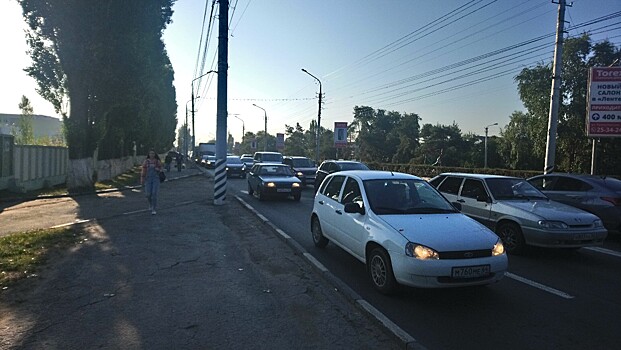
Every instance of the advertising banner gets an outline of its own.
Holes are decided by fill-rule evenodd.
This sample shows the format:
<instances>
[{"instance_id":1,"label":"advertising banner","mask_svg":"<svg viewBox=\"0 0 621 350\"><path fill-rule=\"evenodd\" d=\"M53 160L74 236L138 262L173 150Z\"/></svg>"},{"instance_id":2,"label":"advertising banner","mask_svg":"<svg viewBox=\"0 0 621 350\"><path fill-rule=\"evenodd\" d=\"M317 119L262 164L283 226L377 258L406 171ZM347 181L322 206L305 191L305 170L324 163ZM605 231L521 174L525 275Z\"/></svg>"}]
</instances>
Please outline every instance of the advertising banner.
<instances>
[{"instance_id":1,"label":"advertising banner","mask_svg":"<svg viewBox=\"0 0 621 350\"><path fill-rule=\"evenodd\" d=\"M347 146L347 122L335 122L334 127L334 146L337 148L342 148Z\"/></svg>"},{"instance_id":2,"label":"advertising banner","mask_svg":"<svg viewBox=\"0 0 621 350\"><path fill-rule=\"evenodd\" d=\"M285 144L284 140L284 136L286 136L282 133L277 133L277 137L276 144L277 149L281 150L284 149Z\"/></svg>"},{"instance_id":3,"label":"advertising banner","mask_svg":"<svg viewBox=\"0 0 621 350\"><path fill-rule=\"evenodd\" d=\"M621 67L598 67L591 69L589 77L589 83L586 131L588 137L621 137Z\"/></svg>"}]
</instances>

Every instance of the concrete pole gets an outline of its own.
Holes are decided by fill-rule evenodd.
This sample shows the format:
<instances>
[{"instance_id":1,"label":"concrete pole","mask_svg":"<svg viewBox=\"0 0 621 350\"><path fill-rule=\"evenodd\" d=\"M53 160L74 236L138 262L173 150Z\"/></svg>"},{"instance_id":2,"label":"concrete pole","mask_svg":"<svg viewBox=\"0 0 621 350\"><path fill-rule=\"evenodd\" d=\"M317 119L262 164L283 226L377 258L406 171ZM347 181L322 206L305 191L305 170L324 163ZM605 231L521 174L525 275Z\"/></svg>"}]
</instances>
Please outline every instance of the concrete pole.
<instances>
[{"instance_id":1,"label":"concrete pole","mask_svg":"<svg viewBox=\"0 0 621 350\"><path fill-rule=\"evenodd\" d=\"M556 139L560 98L562 62L565 7L565 0L559 0L557 24L556 41L553 66L553 76L551 92L551 100L550 104L546 156L544 168L544 173L547 174L553 172L555 168L555 157Z\"/></svg>"},{"instance_id":2,"label":"concrete pole","mask_svg":"<svg viewBox=\"0 0 621 350\"><path fill-rule=\"evenodd\" d=\"M217 117L216 140L216 165L214 181L214 205L223 205L226 198L227 179L226 170L227 146L227 124L228 108L227 104L228 54L228 20L229 0L220 0L219 11L219 32L218 55L218 72Z\"/></svg>"}]
</instances>

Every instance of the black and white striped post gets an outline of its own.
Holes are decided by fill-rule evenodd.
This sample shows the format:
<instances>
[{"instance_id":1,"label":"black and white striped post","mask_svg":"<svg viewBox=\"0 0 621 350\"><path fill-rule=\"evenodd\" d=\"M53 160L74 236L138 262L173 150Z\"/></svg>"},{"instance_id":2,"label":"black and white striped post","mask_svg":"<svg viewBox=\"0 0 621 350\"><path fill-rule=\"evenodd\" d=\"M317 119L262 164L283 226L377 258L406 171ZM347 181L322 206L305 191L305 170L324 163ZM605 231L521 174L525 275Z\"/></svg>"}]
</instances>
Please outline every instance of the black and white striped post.
<instances>
[{"instance_id":1,"label":"black and white striped post","mask_svg":"<svg viewBox=\"0 0 621 350\"><path fill-rule=\"evenodd\" d=\"M228 16L229 0L220 0L219 11L219 33L218 56L217 120L216 137L216 164L214 182L214 205L223 205L226 198L227 179L226 172L227 142L227 91L228 47Z\"/></svg>"}]
</instances>

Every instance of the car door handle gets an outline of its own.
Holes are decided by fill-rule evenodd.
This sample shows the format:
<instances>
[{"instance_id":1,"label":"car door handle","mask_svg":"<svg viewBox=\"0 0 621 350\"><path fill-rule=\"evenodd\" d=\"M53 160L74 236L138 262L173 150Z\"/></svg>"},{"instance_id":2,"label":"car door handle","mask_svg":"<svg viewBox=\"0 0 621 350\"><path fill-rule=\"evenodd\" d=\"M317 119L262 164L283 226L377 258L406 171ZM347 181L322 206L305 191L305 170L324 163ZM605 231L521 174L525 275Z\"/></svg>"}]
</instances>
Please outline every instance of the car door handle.
<instances>
[{"instance_id":1,"label":"car door handle","mask_svg":"<svg viewBox=\"0 0 621 350\"><path fill-rule=\"evenodd\" d=\"M342 215L342 211L340 210L335 210L336 213L340 215Z\"/></svg>"},{"instance_id":2,"label":"car door handle","mask_svg":"<svg viewBox=\"0 0 621 350\"><path fill-rule=\"evenodd\" d=\"M465 203L465 200L461 199L458 199L457 202L461 203Z\"/></svg>"},{"instance_id":3,"label":"car door handle","mask_svg":"<svg viewBox=\"0 0 621 350\"><path fill-rule=\"evenodd\" d=\"M317 202L321 205L325 204L324 203L324 201L320 200Z\"/></svg>"}]
</instances>

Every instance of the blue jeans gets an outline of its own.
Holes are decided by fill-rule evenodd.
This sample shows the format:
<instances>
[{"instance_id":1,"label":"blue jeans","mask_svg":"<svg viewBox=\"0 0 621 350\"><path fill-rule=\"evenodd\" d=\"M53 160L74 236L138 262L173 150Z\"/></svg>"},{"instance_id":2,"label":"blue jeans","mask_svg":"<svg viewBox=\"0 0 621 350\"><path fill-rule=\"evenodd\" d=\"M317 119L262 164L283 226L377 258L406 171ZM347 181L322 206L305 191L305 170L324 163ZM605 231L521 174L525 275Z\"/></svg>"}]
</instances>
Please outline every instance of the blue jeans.
<instances>
[{"instance_id":1,"label":"blue jeans","mask_svg":"<svg viewBox=\"0 0 621 350\"><path fill-rule=\"evenodd\" d=\"M144 191L150 206L155 211L157 204L157 196L160 184L159 177L154 176L145 178L145 186Z\"/></svg>"}]
</instances>

